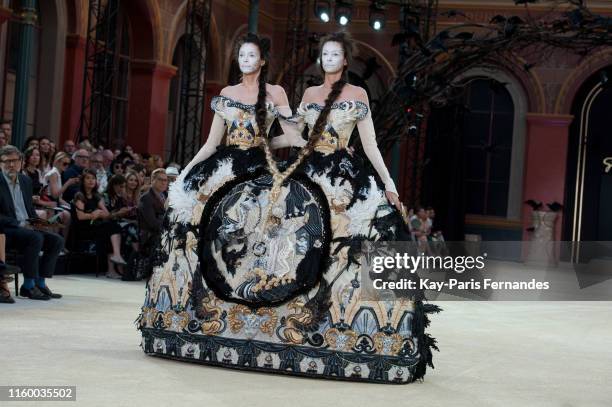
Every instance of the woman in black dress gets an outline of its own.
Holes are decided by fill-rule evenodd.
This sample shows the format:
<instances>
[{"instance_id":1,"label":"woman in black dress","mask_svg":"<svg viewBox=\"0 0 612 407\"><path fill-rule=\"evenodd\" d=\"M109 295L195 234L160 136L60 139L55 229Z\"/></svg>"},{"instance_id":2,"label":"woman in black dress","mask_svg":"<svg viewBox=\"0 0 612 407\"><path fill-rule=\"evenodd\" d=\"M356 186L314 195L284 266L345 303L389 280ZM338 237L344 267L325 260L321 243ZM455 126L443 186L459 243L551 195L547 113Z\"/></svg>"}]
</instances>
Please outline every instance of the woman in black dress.
<instances>
[{"instance_id":1,"label":"woman in black dress","mask_svg":"<svg viewBox=\"0 0 612 407\"><path fill-rule=\"evenodd\" d=\"M73 214L76 218L74 227L76 239L81 240L92 240L96 242L96 250L99 255L103 253L108 253L108 244L110 239L111 248L112 253L108 255L109 266L107 276L111 278L116 278L121 276L115 272L112 263L122 266L127 264L121 255L121 228L117 223L111 220L111 215L104 203L104 199L97 191L97 181L96 172L85 168L81 176L80 191L76 194L72 203Z\"/></svg>"}]
</instances>

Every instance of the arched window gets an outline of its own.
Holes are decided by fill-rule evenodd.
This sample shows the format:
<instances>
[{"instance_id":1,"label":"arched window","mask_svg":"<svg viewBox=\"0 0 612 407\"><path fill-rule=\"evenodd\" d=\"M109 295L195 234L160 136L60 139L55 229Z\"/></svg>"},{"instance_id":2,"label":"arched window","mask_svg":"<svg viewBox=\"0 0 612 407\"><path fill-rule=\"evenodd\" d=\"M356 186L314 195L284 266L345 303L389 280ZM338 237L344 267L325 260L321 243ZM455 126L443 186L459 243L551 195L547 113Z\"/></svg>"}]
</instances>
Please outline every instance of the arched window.
<instances>
[{"instance_id":1,"label":"arched window","mask_svg":"<svg viewBox=\"0 0 612 407\"><path fill-rule=\"evenodd\" d=\"M466 97L468 111L465 118L464 125L466 156L466 210L467 214L506 217L508 213L508 200L510 184L514 126L514 105L511 95L503 84L491 79L476 79L471 82Z\"/></svg>"}]
</instances>

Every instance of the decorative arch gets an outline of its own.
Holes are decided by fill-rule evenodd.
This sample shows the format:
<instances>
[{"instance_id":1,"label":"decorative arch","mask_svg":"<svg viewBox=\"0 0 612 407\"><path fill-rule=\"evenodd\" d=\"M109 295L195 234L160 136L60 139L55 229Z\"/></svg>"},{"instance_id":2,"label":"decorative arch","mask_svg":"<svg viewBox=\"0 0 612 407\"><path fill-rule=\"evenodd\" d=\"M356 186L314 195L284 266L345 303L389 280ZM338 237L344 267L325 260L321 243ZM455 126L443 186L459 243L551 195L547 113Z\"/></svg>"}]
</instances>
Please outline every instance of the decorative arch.
<instances>
[{"instance_id":1,"label":"decorative arch","mask_svg":"<svg viewBox=\"0 0 612 407\"><path fill-rule=\"evenodd\" d=\"M513 135L512 141L511 164L508 195L507 218L517 220L521 219L523 183L525 163L525 151L527 130L526 125L530 102L528 93L523 83L517 78L503 69L486 69L477 67L467 71L456 80L463 81L474 78L489 78L501 83L505 83L514 105Z\"/></svg>"},{"instance_id":2,"label":"decorative arch","mask_svg":"<svg viewBox=\"0 0 612 407\"><path fill-rule=\"evenodd\" d=\"M211 12L211 19L209 31L209 38L210 44L209 51L210 55L214 55L215 58L207 59L207 65L210 70L207 74L207 82L222 82L222 68L224 48L221 46L221 42L217 20L215 13L215 7ZM168 40L163 59L166 64L172 64L176 48L185 31L185 23L187 8L187 2L183 2L178 8L170 25L170 36Z\"/></svg>"},{"instance_id":3,"label":"decorative arch","mask_svg":"<svg viewBox=\"0 0 612 407\"><path fill-rule=\"evenodd\" d=\"M131 30L131 37L134 44L138 44L138 47L133 47L133 55L135 59L146 60L161 60L163 56L163 44L161 30L161 14L157 2L153 0L132 0L122 3L130 20Z\"/></svg>"},{"instance_id":4,"label":"decorative arch","mask_svg":"<svg viewBox=\"0 0 612 407\"><path fill-rule=\"evenodd\" d=\"M357 56L363 58L367 56L373 56L383 63L382 67L383 66L388 72L389 83L386 85L389 86L391 81L395 78L397 74L396 70L387 58L378 50L369 44L359 40L355 40L359 51ZM365 53L362 52L364 49Z\"/></svg>"},{"instance_id":5,"label":"decorative arch","mask_svg":"<svg viewBox=\"0 0 612 407\"><path fill-rule=\"evenodd\" d=\"M612 65L612 48L605 48L585 58L571 73L564 82L555 102L555 114L571 114L574 100L585 82L596 72Z\"/></svg>"}]
</instances>

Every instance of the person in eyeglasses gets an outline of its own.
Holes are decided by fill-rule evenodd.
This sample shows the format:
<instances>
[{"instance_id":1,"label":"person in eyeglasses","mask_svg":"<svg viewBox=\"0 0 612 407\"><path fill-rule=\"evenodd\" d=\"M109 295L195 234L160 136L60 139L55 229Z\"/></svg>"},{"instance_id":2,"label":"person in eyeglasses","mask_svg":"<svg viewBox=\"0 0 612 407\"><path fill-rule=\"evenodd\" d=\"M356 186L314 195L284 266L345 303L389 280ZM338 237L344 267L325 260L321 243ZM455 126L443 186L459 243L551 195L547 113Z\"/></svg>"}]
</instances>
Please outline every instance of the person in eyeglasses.
<instances>
[{"instance_id":1,"label":"person in eyeglasses","mask_svg":"<svg viewBox=\"0 0 612 407\"><path fill-rule=\"evenodd\" d=\"M89 168L90 162L90 152L84 149L79 149L74 153L72 157L75 162L67 169L66 169L62 175L62 182L65 183L71 178L80 177L84 169ZM79 190L79 185L73 184L68 187L64 192L62 196L66 202L71 202L76 194Z\"/></svg>"}]
</instances>

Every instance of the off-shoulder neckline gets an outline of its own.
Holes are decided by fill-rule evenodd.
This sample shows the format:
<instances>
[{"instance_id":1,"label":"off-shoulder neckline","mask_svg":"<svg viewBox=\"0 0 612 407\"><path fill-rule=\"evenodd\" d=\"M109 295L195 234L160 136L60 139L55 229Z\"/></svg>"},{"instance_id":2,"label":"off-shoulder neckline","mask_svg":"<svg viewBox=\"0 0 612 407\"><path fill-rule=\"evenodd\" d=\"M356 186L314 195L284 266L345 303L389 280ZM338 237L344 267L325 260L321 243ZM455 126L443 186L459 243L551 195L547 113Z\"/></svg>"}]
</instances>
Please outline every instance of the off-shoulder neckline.
<instances>
[{"instance_id":1,"label":"off-shoulder neckline","mask_svg":"<svg viewBox=\"0 0 612 407\"><path fill-rule=\"evenodd\" d=\"M222 95L217 95L212 98L213 101L216 98L223 100L223 99L227 100L233 104L234 106L239 107L246 108L243 110L250 110L255 108L257 103L253 104L247 104L229 97ZM276 109L276 105L271 101L266 101L267 106L268 105L272 105Z\"/></svg>"},{"instance_id":2,"label":"off-shoulder neckline","mask_svg":"<svg viewBox=\"0 0 612 407\"><path fill-rule=\"evenodd\" d=\"M354 104L363 108L368 109L368 107L366 103L362 101L354 99L350 99L346 100L340 101L332 103L332 109L337 108L341 108L349 104ZM302 102L301 105L307 106L307 108L311 107L315 107L319 111L323 109L325 106L316 102Z\"/></svg>"}]
</instances>

